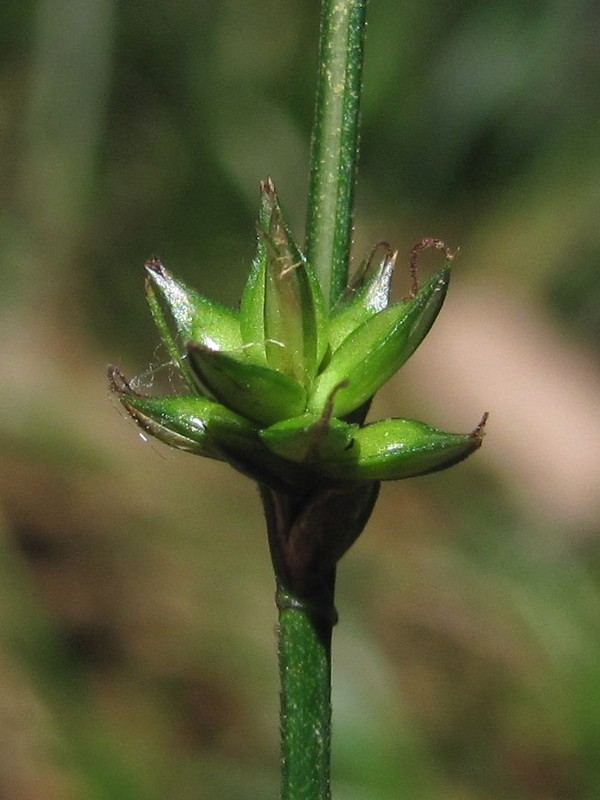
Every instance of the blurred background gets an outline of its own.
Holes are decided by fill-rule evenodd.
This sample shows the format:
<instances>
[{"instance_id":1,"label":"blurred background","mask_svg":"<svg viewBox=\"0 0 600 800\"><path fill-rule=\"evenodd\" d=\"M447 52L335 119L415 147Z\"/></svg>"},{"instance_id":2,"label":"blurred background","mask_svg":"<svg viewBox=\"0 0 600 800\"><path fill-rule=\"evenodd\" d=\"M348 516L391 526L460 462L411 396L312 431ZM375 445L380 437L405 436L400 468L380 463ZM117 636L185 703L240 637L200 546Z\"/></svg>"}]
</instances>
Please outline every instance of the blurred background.
<instances>
[{"instance_id":1,"label":"blurred background","mask_svg":"<svg viewBox=\"0 0 600 800\"><path fill-rule=\"evenodd\" d=\"M265 800L278 794L278 707L272 580L259 500L251 483L218 464L143 442L107 391L106 365L113 362L151 388L165 361L143 295L143 262L155 254L175 273L210 297L236 305L251 260L259 179L272 175L294 230L302 237L316 65L318 0L189 2L85 0L25 0L0 5L0 799L5 800ZM480 454L448 473L387 485L367 531L340 565L334 664L334 795L337 800L584 800L600 797L600 369L600 6L591 0L460 2L370 0L354 260L383 238L401 252L395 292L407 290L409 249L424 236L440 237L461 250L447 303L427 342L377 399L371 417L414 416L447 430L470 431L489 410L488 434ZM429 253L420 261L425 275L440 261Z\"/></svg>"}]
</instances>

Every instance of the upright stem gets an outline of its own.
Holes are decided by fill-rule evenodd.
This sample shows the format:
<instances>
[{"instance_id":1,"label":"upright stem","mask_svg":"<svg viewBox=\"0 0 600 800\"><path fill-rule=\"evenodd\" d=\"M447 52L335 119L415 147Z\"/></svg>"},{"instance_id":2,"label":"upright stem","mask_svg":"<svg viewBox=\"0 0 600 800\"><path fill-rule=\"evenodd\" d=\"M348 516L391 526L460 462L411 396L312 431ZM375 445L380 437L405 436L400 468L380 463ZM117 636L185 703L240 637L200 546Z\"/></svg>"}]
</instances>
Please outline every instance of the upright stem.
<instances>
[{"instance_id":1,"label":"upright stem","mask_svg":"<svg viewBox=\"0 0 600 800\"><path fill-rule=\"evenodd\" d=\"M277 604L279 611L279 659L281 691L282 800L330 800L331 682L331 635L336 616L334 601L336 564L341 556L362 531L375 503L379 486L375 481L348 486L330 485L308 488L295 498L261 485L270 549L277 581Z\"/></svg>"},{"instance_id":2,"label":"upright stem","mask_svg":"<svg viewBox=\"0 0 600 800\"><path fill-rule=\"evenodd\" d=\"M271 552L277 580L277 603L279 611L279 660L281 687L282 800L330 800L331 682L331 634L335 619L334 596L336 562L364 526L375 501L378 485L372 482L345 492L325 486L305 490L294 498L261 486ZM320 62L312 143L307 223L307 258L317 273L329 306L334 304L347 285L352 231L353 200L358 152L358 124L367 0L323 0L321 13Z\"/></svg>"},{"instance_id":3,"label":"upright stem","mask_svg":"<svg viewBox=\"0 0 600 800\"><path fill-rule=\"evenodd\" d=\"M270 549L276 576L277 590L280 691L281 705L280 710L282 773L281 800L330 800L331 681L331 636L335 615L334 603L335 559L330 551L331 531L327 521L331 516L326 498L319 492L292 498L261 485L261 495L265 512Z\"/></svg>"},{"instance_id":4,"label":"upright stem","mask_svg":"<svg viewBox=\"0 0 600 800\"><path fill-rule=\"evenodd\" d=\"M277 593L279 612L279 663L281 686L281 725L282 787L281 800L326 800L330 799L331 683L331 620L316 620L303 602L280 586Z\"/></svg>"},{"instance_id":5,"label":"upright stem","mask_svg":"<svg viewBox=\"0 0 600 800\"><path fill-rule=\"evenodd\" d=\"M311 152L311 165L307 222L307 257L318 275L327 301L331 307L346 288L352 235L354 190L358 153L359 127L359 109L362 81L364 34L366 23L366 0L323 0L321 16L320 61Z\"/></svg>"}]
</instances>

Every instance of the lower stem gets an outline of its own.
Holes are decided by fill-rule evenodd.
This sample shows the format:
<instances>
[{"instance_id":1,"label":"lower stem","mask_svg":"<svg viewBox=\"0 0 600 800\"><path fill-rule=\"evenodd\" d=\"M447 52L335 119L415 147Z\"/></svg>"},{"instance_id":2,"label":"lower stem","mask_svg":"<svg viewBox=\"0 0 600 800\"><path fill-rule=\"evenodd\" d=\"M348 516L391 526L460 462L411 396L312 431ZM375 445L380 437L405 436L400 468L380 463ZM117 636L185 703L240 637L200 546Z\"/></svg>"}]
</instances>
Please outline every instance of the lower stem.
<instances>
[{"instance_id":1,"label":"lower stem","mask_svg":"<svg viewBox=\"0 0 600 800\"><path fill-rule=\"evenodd\" d=\"M281 718L282 789L281 800L330 800L331 682L331 635L337 616L334 603L336 563L364 528L376 499L379 486L375 481L345 485L326 484L318 488L306 486L295 495L282 493L263 484L260 488L267 526L270 551L277 583L277 604L279 616L279 654Z\"/></svg>"},{"instance_id":2,"label":"lower stem","mask_svg":"<svg viewBox=\"0 0 600 800\"><path fill-rule=\"evenodd\" d=\"M279 613L279 664L281 687L281 735L282 779L281 800L330 800L331 682L331 639L333 614L316 617L304 602L281 587L277 587L277 602ZM333 597L333 579L330 591Z\"/></svg>"}]
</instances>

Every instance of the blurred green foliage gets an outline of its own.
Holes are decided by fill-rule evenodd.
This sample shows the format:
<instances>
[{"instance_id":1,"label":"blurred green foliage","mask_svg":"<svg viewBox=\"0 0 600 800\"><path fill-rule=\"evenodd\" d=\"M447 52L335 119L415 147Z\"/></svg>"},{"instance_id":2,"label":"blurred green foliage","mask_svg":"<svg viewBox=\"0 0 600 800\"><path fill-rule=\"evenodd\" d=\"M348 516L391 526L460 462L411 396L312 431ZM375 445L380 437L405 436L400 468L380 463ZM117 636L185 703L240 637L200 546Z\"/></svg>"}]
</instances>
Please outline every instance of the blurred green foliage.
<instances>
[{"instance_id":1,"label":"blurred green foliage","mask_svg":"<svg viewBox=\"0 0 600 800\"><path fill-rule=\"evenodd\" d=\"M297 233L303 229L319 6L316 1L120 3L103 0L27 0L0 6L0 236L2 279L0 298L0 533L0 796L17 800L189 799L256 800L278 794L277 695L270 565L254 487L219 466L143 445L106 396L104 364L116 360L147 385L166 379L142 288L142 262L155 253L180 277L214 298L236 304L253 251L258 180L271 174ZM598 419L583 413L585 394L597 388L600 317L599 8L591 0L482 3L371 1L368 33L362 143L356 218L356 258L383 237L405 252L424 235L438 235L463 249L451 295L490 289L489 315L513 310L512 328L498 326L467 366L478 377L493 343L518 360L514 342L540 345L535 367L513 382L514 404L489 394L490 433L480 456L450 473L388 487L367 532L341 564L334 669L334 787L336 800L587 800L600 794L600 554L597 517L558 485L555 507L539 508L535 486L549 485L567 454L562 438L553 451L554 428L523 448L549 454L521 473L502 443L502 425L517 427L537 386L545 399L530 420L551 412L565 390L574 410L562 427L582 422L580 470L564 467L564 487L598 481ZM463 390L460 407L445 397L422 396L410 378L381 401L387 414L405 415L407 408L442 408L458 430L476 422L487 385ZM552 365L565 348L567 364L583 363L581 378ZM447 338L471 321L466 317L445 328ZM436 338L430 356L444 345Z\"/></svg>"}]
</instances>

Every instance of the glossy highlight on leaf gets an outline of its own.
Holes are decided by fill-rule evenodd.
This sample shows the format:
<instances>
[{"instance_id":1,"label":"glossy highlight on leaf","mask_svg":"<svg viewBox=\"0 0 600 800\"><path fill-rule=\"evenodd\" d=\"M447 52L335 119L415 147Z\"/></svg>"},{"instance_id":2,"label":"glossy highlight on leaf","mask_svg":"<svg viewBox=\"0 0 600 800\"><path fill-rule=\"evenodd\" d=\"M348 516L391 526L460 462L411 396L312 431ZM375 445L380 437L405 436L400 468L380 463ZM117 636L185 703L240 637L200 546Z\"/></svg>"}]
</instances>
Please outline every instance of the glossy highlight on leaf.
<instances>
[{"instance_id":1,"label":"glossy highlight on leaf","mask_svg":"<svg viewBox=\"0 0 600 800\"><path fill-rule=\"evenodd\" d=\"M257 250L243 292L240 305L240 326L244 347L244 353L250 361L267 366L265 324L265 292L266 270L266 249L262 232L268 231L272 210L271 190L272 182L268 180L260 183L260 206L257 224Z\"/></svg>"},{"instance_id":2,"label":"glossy highlight on leaf","mask_svg":"<svg viewBox=\"0 0 600 800\"><path fill-rule=\"evenodd\" d=\"M410 298L387 308L372 316L350 334L333 354L327 366L318 378L308 402L308 410L314 413L321 413L334 387L346 379L349 385L336 394L333 411L335 416L345 417L369 399L407 360L430 329L443 303L450 278L450 264L448 263L419 290L414 298Z\"/></svg>"},{"instance_id":3,"label":"glossy highlight on leaf","mask_svg":"<svg viewBox=\"0 0 600 800\"><path fill-rule=\"evenodd\" d=\"M135 393L126 379L115 367L109 369L110 386L128 412L144 431L173 447L197 454L225 461L224 448L235 447L249 452L256 450L257 440L256 430L246 419L208 398L184 395L177 395L162 397L147 397Z\"/></svg>"},{"instance_id":4,"label":"glossy highlight on leaf","mask_svg":"<svg viewBox=\"0 0 600 800\"><path fill-rule=\"evenodd\" d=\"M149 305L154 322L158 329L161 340L169 355L172 363L178 366L182 376L190 389L195 393L202 394L198 387L190 370L186 359L180 351L180 345L177 341L169 325L162 307L159 301L152 283L147 277L145 283L146 298Z\"/></svg>"},{"instance_id":5,"label":"glossy highlight on leaf","mask_svg":"<svg viewBox=\"0 0 600 800\"><path fill-rule=\"evenodd\" d=\"M290 416L295 416L303 411L306 401L306 391L297 381L288 375L248 361L242 353L237 355L203 347L190 341L187 346L190 367L202 386L206 387L215 398L233 410L256 422L268 425Z\"/></svg>"},{"instance_id":6,"label":"glossy highlight on leaf","mask_svg":"<svg viewBox=\"0 0 600 800\"><path fill-rule=\"evenodd\" d=\"M373 315L387 308L389 304L392 277L397 257L397 251L392 252L388 247L388 251L373 274L368 274L368 263L363 266L362 278L358 286L350 289L348 297L341 300L333 310L329 328L329 341L332 351L336 350L339 346L352 332Z\"/></svg>"},{"instance_id":7,"label":"glossy highlight on leaf","mask_svg":"<svg viewBox=\"0 0 600 800\"><path fill-rule=\"evenodd\" d=\"M178 337L183 341L190 339L214 349L234 350L241 347L242 341L238 314L232 309L205 298L200 294L174 278L165 268L158 259L150 259L145 265L148 277L159 292L174 321Z\"/></svg>"},{"instance_id":8,"label":"glossy highlight on leaf","mask_svg":"<svg viewBox=\"0 0 600 800\"><path fill-rule=\"evenodd\" d=\"M390 419L369 424L359 430L353 438L352 446L332 457L322 460L318 469L327 477L363 480L395 480L427 474L447 468L465 459L481 446L487 414L485 414L478 426L469 434L447 433L431 427L422 422L404 419Z\"/></svg>"},{"instance_id":9,"label":"glossy highlight on leaf","mask_svg":"<svg viewBox=\"0 0 600 800\"><path fill-rule=\"evenodd\" d=\"M312 381L327 348L325 307L321 289L315 276L285 224L272 182L266 181L261 187L265 201L269 203L271 210L268 227L261 226L259 220L259 232L265 247L264 312L264 330L266 357L270 366L291 376L307 387Z\"/></svg>"},{"instance_id":10,"label":"glossy highlight on leaf","mask_svg":"<svg viewBox=\"0 0 600 800\"><path fill-rule=\"evenodd\" d=\"M277 423L261 431L260 436L263 442L277 455L300 463L305 462L309 463L331 458L340 454L352 445L353 438L358 430L358 425L351 425L335 418L329 419L309 413Z\"/></svg>"}]
</instances>

